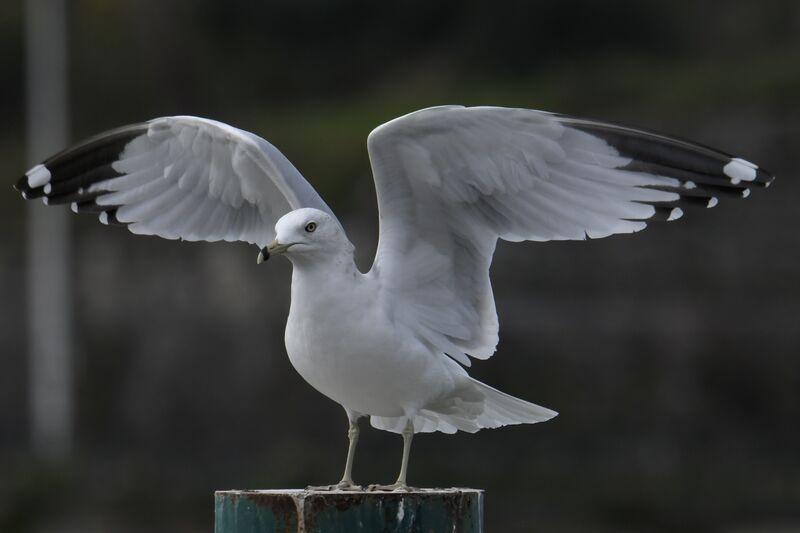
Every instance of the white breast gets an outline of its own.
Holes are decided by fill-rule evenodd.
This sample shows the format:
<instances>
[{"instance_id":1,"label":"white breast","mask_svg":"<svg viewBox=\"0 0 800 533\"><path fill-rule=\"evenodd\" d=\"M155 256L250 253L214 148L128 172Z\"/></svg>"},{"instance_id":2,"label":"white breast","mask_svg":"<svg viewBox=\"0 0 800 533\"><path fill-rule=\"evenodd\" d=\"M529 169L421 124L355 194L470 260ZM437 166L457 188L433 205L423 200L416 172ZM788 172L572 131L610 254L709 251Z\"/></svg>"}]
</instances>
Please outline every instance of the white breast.
<instances>
[{"instance_id":1,"label":"white breast","mask_svg":"<svg viewBox=\"0 0 800 533\"><path fill-rule=\"evenodd\" d=\"M292 303L285 334L286 347L291 362L300 375L317 390L347 408L358 413L382 416L401 416L451 392L453 388L453 379L446 364L441 361L442 356L429 352L425 346L397 330L375 297L379 292L370 278L361 274L343 276L331 275L320 278L294 271L292 286Z\"/></svg>"}]
</instances>

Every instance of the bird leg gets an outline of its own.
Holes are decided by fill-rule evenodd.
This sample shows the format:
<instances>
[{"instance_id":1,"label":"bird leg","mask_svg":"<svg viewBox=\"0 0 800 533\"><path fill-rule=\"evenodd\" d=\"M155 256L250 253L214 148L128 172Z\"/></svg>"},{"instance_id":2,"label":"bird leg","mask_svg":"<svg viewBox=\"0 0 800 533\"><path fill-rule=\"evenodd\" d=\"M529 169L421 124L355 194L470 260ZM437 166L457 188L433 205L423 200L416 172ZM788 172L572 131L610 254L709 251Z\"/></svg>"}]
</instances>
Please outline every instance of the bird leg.
<instances>
[{"instance_id":1,"label":"bird leg","mask_svg":"<svg viewBox=\"0 0 800 533\"><path fill-rule=\"evenodd\" d=\"M349 442L345 470L342 479L338 484L322 486L308 486L305 490L326 491L338 490L351 491L359 491L363 488L359 485L355 485L352 479L352 470L354 455L360 432L358 425L358 416L351 416L348 411L349 430L348 428L348 440Z\"/></svg>"},{"instance_id":2,"label":"bird leg","mask_svg":"<svg viewBox=\"0 0 800 533\"><path fill-rule=\"evenodd\" d=\"M407 486L407 470L411 445L414 433L413 422L409 419L402 433L403 441L403 451L401 467L397 480L394 484L388 485L370 485L368 490L399 491L408 491L414 488Z\"/></svg>"},{"instance_id":3,"label":"bird leg","mask_svg":"<svg viewBox=\"0 0 800 533\"><path fill-rule=\"evenodd\" d=\"M356 488L355 489L359 491L361 487L354 484L352 478L352 470L354 455L360 432L358 425L357 420L349 420L348 438L349 442L347 455L345 469L342 479L337 486L337 488L344 490Z\"/></svg>"}]
</instances>

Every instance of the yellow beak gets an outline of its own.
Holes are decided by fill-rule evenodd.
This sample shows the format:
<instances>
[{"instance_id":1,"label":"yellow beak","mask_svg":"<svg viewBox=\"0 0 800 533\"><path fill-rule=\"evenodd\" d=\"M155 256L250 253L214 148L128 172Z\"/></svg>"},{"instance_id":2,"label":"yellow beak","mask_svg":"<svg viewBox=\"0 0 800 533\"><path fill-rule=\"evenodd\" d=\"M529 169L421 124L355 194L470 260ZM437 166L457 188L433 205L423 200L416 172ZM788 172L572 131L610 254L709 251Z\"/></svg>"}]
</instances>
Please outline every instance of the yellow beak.
<instances>
[{"instance_id":1,"label":"yellow beak","mask_svg":"<svg viewBox=\"0 0 800 533\"><path fill-rule=\"evenodd\" d=\"M257 264L260 264L269 259L271 255L282 254L295 243L288 244L284 244L280 243L277 239L275 239L259 252L257 259Z\"/></svg>"}]
</instances>

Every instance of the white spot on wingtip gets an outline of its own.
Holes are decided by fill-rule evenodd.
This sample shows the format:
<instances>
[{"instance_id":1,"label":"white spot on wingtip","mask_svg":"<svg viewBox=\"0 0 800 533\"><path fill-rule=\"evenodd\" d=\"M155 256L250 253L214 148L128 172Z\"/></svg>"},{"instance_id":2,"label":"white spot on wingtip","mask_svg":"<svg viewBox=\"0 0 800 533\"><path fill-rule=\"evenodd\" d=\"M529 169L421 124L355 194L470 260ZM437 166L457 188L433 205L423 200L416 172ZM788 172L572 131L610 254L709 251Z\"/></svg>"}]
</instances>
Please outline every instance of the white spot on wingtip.
<instances>
[{"instance_id":1,"label":"white spot on wingtip","mask_svg":"<svg viewBox=\"0 0 800 533\"><path fill-rule=\"evenodd\" d=\"M72 202L70 206L71 211L75 213L78 213L78 205L76 202Z\"/></svg>"},{"instance_id":2,"label":"white spot on wingtip","mask_svg":"<svg viewBox=\"0 0 800 533\"><path fill-rule=\"evenodd\" d=\"M23 191L21 193L23 199L27 200L28 198L27 192Z\"/></svg>"},{"instance_id":3,"label":"white spot on wingtip","mask_svg":"<svg viewBox=\"0 0 800 533\"><path fill-rule=\"evenodd\" d=\"M707 207L707 208L711 208L715 207L718 203L718 199L716 197L712 197L708 200Z\"/></svg>"},{"instance_id":4,"label":"white spot on wingtip","mask_svg":"<svg viewBox=\"0 0 800 533\"><path fill-rule=\"evenodd\" d=\"M694 189L696 188L696 184L692 181L688 181L683 184L684 188L689 189Z\"/></svg>"},{"instance_id":5,"label":"white spot on wingtip","mask_svg":"<svg viewBox=\"0 0 800 533\"><path fill-rule=\"evenodd\" d=\"M47 197L43 197L42 200L43 204L45 205L49 205L49 201Z\"/></svg>"},{"instance_id":6,"label":"white spot on wingtip","mask_svg":"<svg viewBox=\"0 0 800 533\"><path fill-rule=\"evenodd\" d=\"M675 207L677 208L673 208L669 215L667 219L667 221L673 221L678 219L682 217L683 216L683 212L681 208Z\"/></svg>"},{"instance_id":7,"label":"white spot on wingtip","mask_svg":"<svg viewBox=\"0 0 800 533\"><path fill-rule=\"evenodd\" d=\"M44 165L40 164L35 166L26 172L28 186L32 188L39 187L49 182L51 178L51 173Z\"/></svg>"},{"instance_id":8,"label":"white spot on wingtip","mask_svg":"<svg viewBox=\"0 0 800 533\"><path fill-rule=\"evenodd\" d=\"M52 190L52 185L49 183L48 183L44 186L43 191L46 194L50 194Z\"/></svg>"},{"instance_id":9,"label":"white spot on wingtip","mask_svg":"<svg viewBox=\"0 0 800 533\"><path fill-rule=\"evenodd\" d=\"M746 198L749 197L751 191L749 190L751 189L744 189L742 192L742 198Z\"/></svg>"},{"instance_id":10,"label":"white spot on wingtip","mask_svg":"<svg viewBox=\"0 0 800 533\"><path fill-rule=\"evenodd\" d=\"M739 158L732 158L730 162L723 167L723 172L726 176L730 177L733 184L737 184L741 181L751 181L755 180L757 173L757 168L754 164Z\"/></svg>"},{"instance_id":11,"label":"white spot on wingtip","mask_svg":"<svg viewBox=\"0 0 800 533\"><path fill-rule=\"evenodd\" d=\"M99 218L100 222L105 225L109 224L108 223L108 215L106 211L104 211L100 213Z\"/></svg>"},{"instance_id":12,"label":"white spot on wingtip","mask_svg":"<svg viewBox=\"0 0 800 533\"><path fill-rule=\"evenodd\" d=\"M732 158L733 161L736 161L751 168L757 171L759 167L753 163L743 159L739 158Z\"/></svg>"}]
</instances>

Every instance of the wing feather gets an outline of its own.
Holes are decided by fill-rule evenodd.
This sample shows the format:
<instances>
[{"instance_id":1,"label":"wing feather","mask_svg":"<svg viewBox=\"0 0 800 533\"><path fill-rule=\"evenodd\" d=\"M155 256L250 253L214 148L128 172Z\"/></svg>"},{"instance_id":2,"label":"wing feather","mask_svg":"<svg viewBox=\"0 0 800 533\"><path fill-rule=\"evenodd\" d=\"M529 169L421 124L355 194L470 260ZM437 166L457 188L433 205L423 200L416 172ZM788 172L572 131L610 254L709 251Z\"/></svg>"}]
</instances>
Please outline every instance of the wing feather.
<instances>
[{"instance_id":1,"label":"wing feather","mask_svg":"<svg viewBox=\"0 0 800 533\"><path fill-rule=\"evenodd\" d=\"M245 241L263 246L274 238L274 225L283 214L301 207L313 207L334 214L312 187L276 148L257 136L222 123L196 117L181 116L160 118L110 131L92 138L54 156L27 172L15 185L27 199L42 197L47 204L70 203L74 211L100 213L101 222L125 224L134 233L160 236L168 239Z\"/></svg>"},{"instance_id":2,"label":"wing feather","mask_svg":"<svg viewBox=\"0 0 800 533\"><path fill-rule=\"evenodd\" d=\"M380 286L392 296L381 301L391 302L395 320L418 334L421 339L466 365L470 357L487 358L494 352L497 341L497 318L488 273L497 238L512 241L580 240L641 231L652 221L679 219L686 206L714 207L719 196L746 197L753 186L767 186L773 177L753 164L700 145L626 127L523 109L445 107L420 110L377 127L369 136L368 147L376 185L380 214L380 241L371 274L380 278Z\"/></svg>"}]
</instances>

